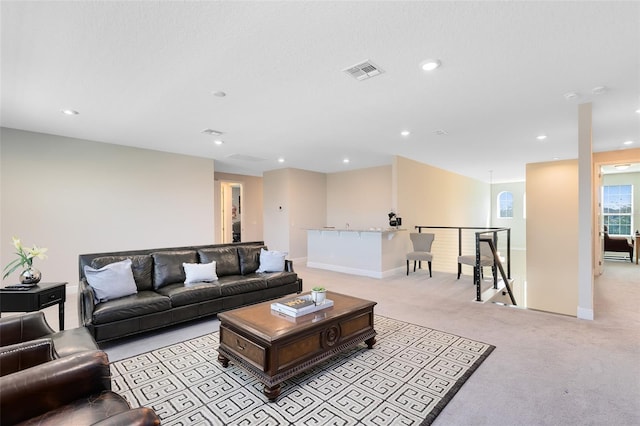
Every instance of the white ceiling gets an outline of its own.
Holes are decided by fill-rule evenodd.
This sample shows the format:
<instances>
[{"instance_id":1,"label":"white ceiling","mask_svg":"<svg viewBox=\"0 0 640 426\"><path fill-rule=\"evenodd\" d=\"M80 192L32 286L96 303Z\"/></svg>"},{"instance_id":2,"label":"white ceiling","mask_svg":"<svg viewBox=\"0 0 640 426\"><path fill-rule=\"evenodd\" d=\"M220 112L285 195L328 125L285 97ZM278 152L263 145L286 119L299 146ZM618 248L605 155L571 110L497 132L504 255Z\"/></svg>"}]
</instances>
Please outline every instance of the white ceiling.
<instances>
[{"instance_id":1,"label":"white ceiling","mask_svg":"<svg viewBox=\"0 0 640 426\"><path fill-rule=\"evenodd\" d=\"M640 60L640 2L328 2L324 1L284 2L98 2L1 1L1 126L211 158L217 171L257 175L285 166L329 173L386 164L397 154L478 179L496 182L524 180L525 163L577 157L577 104L593 101L593 150L606 151L640 146ZM341 71L367 58L384 70L383 75L359 82ZM417 66L426 58L440 58L442 67L428 74ZM213 146L213 137L200 133L205 127L223 131L224 146ZM567 91L581 94L577 101L565 101ZM76 117L61 114L64 107L80 111ZM258 161L228 158L233 154L262 159ZM598 85L608 89L601 96L590 93ZM212 94L218 90L228 93L223 99ZM541 132L549 136L544 142L535 139ZM403 128L412 132L408 138L399 135ZM440 128L448 133L442 137L433 133Z\"/></svg>"}]
</instances>

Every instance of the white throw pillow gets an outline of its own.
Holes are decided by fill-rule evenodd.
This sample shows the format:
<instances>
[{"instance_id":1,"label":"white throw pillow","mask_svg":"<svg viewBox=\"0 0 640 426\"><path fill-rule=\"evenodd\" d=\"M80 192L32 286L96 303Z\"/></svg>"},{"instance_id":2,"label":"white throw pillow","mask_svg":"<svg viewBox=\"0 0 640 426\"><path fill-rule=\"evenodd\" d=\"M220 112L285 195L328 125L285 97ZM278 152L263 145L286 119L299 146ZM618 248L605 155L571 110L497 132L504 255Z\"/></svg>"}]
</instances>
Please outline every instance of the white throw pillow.
<instances>
[{"instance_id":1,"label":"white throw pillow","mask_svg":"<svg viewBox=\"0 0 640 426\"><path fill-rule=\"evenodd\" d=\"M287 252L273 251L269 251L261 248L260 259L260 265L257 272L280 272L284 271L285 263L285 259L288 253Z\"/></svg>"},{"instance_id":2,"label":"white throw pillow","mask_svg":"<svg viewBox=\"0 0 640 426\"><path fill-rule=\"evenodd\" d=\"M186 278L184 283L189 284L197 282L209 282L214 281L218 279L216 272L216 262L214 261L210 263L201 264L199 263L196 264L192 263L183 263Z\"/></svg>"},{"instance_id":3,"label":"white throw pillow","mask_svg":"<svg viewBox=\"0 0 640 426\"><path fill-rule=\"evenodd\" d=\"M131 259L126 259L122 261L109 264L99 269L96 269L89 266L84 266L84 272L89 286L93 289L95 296L96 302L102 302L138 293L132 270L132 263Z\"/></svg>"}]
</instances>

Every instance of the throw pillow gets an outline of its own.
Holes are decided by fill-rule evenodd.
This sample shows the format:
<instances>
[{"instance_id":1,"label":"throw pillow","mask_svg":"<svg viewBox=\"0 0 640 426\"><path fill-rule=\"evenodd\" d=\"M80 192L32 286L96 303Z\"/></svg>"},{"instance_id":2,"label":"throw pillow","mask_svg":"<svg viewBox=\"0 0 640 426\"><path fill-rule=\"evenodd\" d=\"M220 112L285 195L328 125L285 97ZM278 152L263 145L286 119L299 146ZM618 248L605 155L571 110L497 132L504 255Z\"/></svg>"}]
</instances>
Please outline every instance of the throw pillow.
<instances>
[{"instance_id":1,"label":"throw pillow","mask_svg":"<svg viewBox=\"0 0 640 426\"><path fill-rule=\"evenodd\" d=\"M280 272L284 271L285 263L285 257L287 256L288 252L272 251L261 249L260 258L260 265L257 272Z\"/></svg>"},{"instance_id":2,"label":"throw pillow","mask_svg":"<svg viewBox=\"0 0 640 426\"><path fill-rule=\"evenodd\" d=\"M95 295L96 302L102 302L138 293L132 270L132 262L130 258L123 261L112 263L98 269L93 268L87 265L83 269L89 285L93 290Z\"/></svg>"},{"instance_id":3,"label":"throw pillow","mask_svg":"<svg viewBox=\"0 0 640 426\"><path fill-rule=\"evenodd\" d=\"M185 284L189 284L199 282L211 282L217 280L218 278L216 274L216 261L204 264L194 263L183 263L186 278L184 282Z\"/></svg>"}]
</instances>

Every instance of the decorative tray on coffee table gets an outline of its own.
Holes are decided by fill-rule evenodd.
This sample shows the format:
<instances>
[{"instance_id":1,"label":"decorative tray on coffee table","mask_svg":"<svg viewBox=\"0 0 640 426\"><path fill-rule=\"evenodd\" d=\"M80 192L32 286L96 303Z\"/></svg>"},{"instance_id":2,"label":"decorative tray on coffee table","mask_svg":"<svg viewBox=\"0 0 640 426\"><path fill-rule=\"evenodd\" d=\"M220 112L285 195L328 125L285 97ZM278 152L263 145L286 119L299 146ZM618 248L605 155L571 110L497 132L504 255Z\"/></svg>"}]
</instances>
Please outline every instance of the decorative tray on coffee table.
<instances>
[{"instance_id":1,"label":"decorative tray on coffee table","mask_svg":"<svg viewBox=\"0 0 640 426\"><path fill-rule=\"evenodd\" d=\"M275 302L271 304L271 308L273 311L293 317L297 317L315 312L332 307L334 302L326 298L322 304L315 304L310 295L303 295L292 298L283 300L279 302Z\"/></svg>"}]
</instances>

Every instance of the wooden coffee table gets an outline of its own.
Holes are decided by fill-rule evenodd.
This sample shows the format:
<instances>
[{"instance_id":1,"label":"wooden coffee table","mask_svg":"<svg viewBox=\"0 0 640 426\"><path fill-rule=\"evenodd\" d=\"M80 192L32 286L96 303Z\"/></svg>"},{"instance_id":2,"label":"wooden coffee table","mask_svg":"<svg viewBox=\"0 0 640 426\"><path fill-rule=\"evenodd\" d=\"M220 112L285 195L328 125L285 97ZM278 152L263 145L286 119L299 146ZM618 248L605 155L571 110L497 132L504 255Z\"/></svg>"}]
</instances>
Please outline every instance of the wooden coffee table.
<instances>
[{"instance_id":1,"label":"wooden coffee table","mask_svg":"<svg viewBox=\"0 0 640 426\"><path fill-rule=\"evenodd\" d=\"M375 343L374 312L375 302L333 292L327 292L327 299L334 300L334 305L329 308L296 318L291 317L272 311L270 306L273 301L265 302L217 314L220 321L220 340L218 360L225 368L232 361L253 375L264 384L264 393L270 401L275 401L280 394L282 382L287 379L322 362L333 355L355 346L364 341L370 350Z\"/></svg>"}]
</instances>

